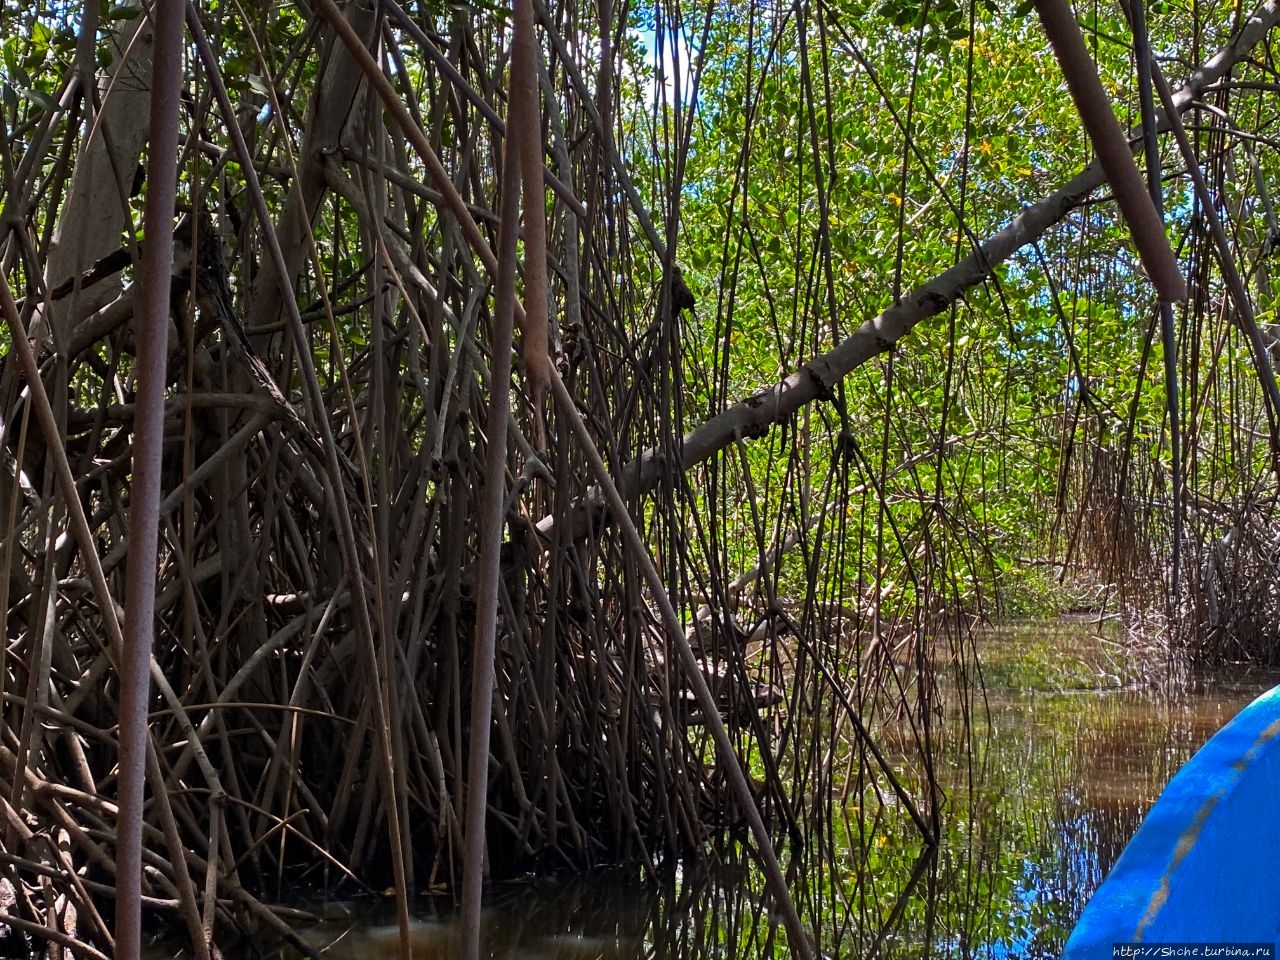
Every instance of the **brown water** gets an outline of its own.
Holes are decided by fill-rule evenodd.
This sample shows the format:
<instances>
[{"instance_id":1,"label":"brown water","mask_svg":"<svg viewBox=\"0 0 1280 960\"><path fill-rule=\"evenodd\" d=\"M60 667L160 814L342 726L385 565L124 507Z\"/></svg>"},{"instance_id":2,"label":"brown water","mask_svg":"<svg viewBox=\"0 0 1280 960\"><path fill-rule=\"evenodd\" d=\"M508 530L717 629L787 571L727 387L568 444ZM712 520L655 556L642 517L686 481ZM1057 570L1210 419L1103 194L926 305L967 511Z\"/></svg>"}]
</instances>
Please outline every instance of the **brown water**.
<instances>
[{"instance_id":1,"label":"brown water","mask_svg":"<svg viewBox=\"0 0 1280 960\"><path fill-rule=\"evenodd\" d=\"M1055 958L1081 910L1175 770L1239 709L1280 678L1237 669L1187 676L1155 686L1122 685L1134 671L1113 638L1100 638L1091 624L1053 622L995 630L980 641L988 690L970 701L971 751L954 732L963 725L957 696L944 713L950 732L938 766L948 793L937 852L926 851L901 810L860 822L856 842L837 829L834 855L796 885L807 920L820 917L821 945L827 957ZM502 885L490 896L484 926L488 956L516 960L623 958L752 958L789 955L778 923L759 894L763 886L757 872L731 849L705 865L686 867L665 887L642 884L635 872L604 872L567 881ZM386 902L311 904L326 920L304 928L308 939L339 960L398 956L397 934ZM457 955L452 902L424 900L415 920L414 957L431 958Z\"/></svg>"},{"instance_id":2,"label":"brown water","mask_svg":"<svg viewBox=\"0 0 1280 960\"><path fill-rule=\"evenodd\" d=\"M988 689L985 710L976 710L972 789L957 789L953 798L960 808L968 796L968 829L950 833L971 839L965 846L943 845L940 855L958 886L942 897L938 910L953 919L952 935L933 939L935 956L1057 957L1071 927L1173 774L1212 735L1250 701L1280 680L1280 675L1237 668L1208 672L1173 671L1177 680L1086 689L1043 690L1044 681L1072 679L1016 669ZM1113 638L1099 639L1088 624L1027 625L994 632L982 645L988 663L1017 663L1016 650L1045 643L1059 659L1049 663L1103 684L1118 684L1131 666L1118 663ZM964 755L951 753L953 775L968 771Z\"/></svg>"}]
</instances>

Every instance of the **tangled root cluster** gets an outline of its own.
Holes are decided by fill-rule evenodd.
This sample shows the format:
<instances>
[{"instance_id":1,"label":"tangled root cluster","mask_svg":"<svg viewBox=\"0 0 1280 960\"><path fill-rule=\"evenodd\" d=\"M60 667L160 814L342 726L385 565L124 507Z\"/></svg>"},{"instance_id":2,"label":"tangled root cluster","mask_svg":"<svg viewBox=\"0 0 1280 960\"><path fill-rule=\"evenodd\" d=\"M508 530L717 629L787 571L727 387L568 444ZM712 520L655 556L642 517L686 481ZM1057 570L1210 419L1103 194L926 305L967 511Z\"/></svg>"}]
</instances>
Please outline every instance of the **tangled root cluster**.
<instances>
[{"instance_id":1,"label":"tangled root cluster","mask_svg":"<svg viewBox=\"0 0 1280 960\"><path fill-rule=\"evenodd\" d=\"M1264 665L1280 664L1280 529L1266 519L1270 511L1248 503L1237 508L1202 511L1198 545L1189 558L1183 603L1184 613L1178 625L1179 637L1194 659L1210 662L1248 661Z\"/></svg>"}]
</instances>

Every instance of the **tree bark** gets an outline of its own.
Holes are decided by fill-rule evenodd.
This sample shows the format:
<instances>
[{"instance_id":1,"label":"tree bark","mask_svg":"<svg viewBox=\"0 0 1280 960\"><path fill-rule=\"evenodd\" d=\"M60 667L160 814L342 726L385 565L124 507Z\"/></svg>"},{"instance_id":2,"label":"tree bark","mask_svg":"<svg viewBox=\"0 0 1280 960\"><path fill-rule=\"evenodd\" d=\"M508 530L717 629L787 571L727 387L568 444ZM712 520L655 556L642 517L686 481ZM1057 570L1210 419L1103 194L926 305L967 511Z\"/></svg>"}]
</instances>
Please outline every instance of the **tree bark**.
<instances>
[{"instance_id":1,"label":"tree bark","mask_svg":"<svg viewBox=\"0 0 1280 960\"><path fill-rule=\"evenodd\" d=\"M285 284L281 285L274 262L266 257L254 281L246 326L251 335L255 328L277 322L280 318L283 289L293 289L309 258L309 233L326 191L325 165L327 156L338 148L351 120L357 97L362 88L362 70L345 44L334 41L331 31L326 31L328 37L314 96L309 105L297 172L276 229L288 272ZM348 3L345 13L346 20L367 47L371 41L377 21L374 12L376 4Z\"/></svg>"},{"instance_id":2,"label":"tree bark","mask_svg":"<svg viewBox=\"0 0 1280 960\"><path fill-rule=\"evenodd\" d=\"M99 78L95 100L101 109L86 111L88 133L50 247L45 276L49 290L82 274L98 260L119 249L132 186L148 133L154 36L149 18L141 15L131 19L119 19L111 40L116 57ZM54 335L54 343L66 344L73 324L118 298L123 285L119 273L48 305L48 313L32 331L39 336ZM137 0L129 0L126 6L139 7Z\"/></svg>"}]
</instances>

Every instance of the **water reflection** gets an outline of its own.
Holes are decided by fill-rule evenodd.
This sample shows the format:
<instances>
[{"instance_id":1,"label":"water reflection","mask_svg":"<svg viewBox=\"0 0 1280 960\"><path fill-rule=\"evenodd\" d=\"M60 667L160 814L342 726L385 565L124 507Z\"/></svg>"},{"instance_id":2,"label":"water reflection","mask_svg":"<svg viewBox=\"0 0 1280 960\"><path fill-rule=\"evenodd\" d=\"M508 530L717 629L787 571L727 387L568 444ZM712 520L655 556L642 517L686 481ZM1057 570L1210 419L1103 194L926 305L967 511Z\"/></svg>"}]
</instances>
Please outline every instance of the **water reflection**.
<instances>
[{"instance_id":1,"label":"water reflection","mask_svg":"<svg viewBox=\"0 0 1280 960\"><path fill-rule=\"evenodd\" d=\"M1077 674L1111 684L1116 645L1080 624L996 631L982 642L988 686L985 698L951 697L945 711L938 769L946 792L938 849L922 849L918 831L892 796L845 790L845 808L834 813L824 856L809 858L803 875L792 876L797 903L827 957L1057 958L1071 926L1172 774L1205 740L1252 698L1279 680L1275 674L1201 675L1147 688L1065 689L1062 662L1074 662ZM764 882L740 851L727 850L700 864L686 864L663 886L643 884L635 872L605 872L562 882L542 881L498 887L487 902L485 956L529 960L751 958L788 956L784 931L761 894ZM304 931L308 942L336 960L398 957L398 935L389 903L318 904L328 919ZM452 902L424 901L414 926L414 957L457 956ZM1048 650L1054 674L1024 662L1037 645Z\"/></svg>"},{"instance_id":2,"label":"water reflection","mask_svg":"<svg viewBox=\"0 0 1280 960\"><path fill-rule=\"evenodd\" d=\"M1237 671L1233 674L1199 674L1152 686L1045 691L1033 683L989 690L985 706L973 709L972 777L963 749L948 748L952 785L947 834L940 853L937 916L950 919L956 929L935 939L916 942L941 957L1056 958L1078 916L1172 775L1204 742L1248 702L1280 679L1273 673ZM1054 630L1054 646L1060 656L1087 664L1108 642L1076 627ZM1026 640L1026 628L1000 632L988 639L985 653L998 660L1004 646L1016 646Z\"/></svg>"},{"instance_id":3,"label":"water reflection","mask_svg":"<svg viewBox=\"0 0 1280 960\"><path fill-rule=\"evenodd\" d=\"M664 888L641 882L638 876L621 871L602 871L560 882L540 880L526 884L503 884L489 897L483 922L482 956L499 960L618 960L626 958L670 958L785 955L780 932L762 899L751 892L763 885L745 864L722 861L695 867ZM399 957L398 931L390 903L357 902L325 906L327 921L304 932L307 940L326 955L341 960L372 960ZM415 958L451 958L458 955L460 936L450 901L428 904L415 920L412 953Z\"/></svg>"}]
</instances>

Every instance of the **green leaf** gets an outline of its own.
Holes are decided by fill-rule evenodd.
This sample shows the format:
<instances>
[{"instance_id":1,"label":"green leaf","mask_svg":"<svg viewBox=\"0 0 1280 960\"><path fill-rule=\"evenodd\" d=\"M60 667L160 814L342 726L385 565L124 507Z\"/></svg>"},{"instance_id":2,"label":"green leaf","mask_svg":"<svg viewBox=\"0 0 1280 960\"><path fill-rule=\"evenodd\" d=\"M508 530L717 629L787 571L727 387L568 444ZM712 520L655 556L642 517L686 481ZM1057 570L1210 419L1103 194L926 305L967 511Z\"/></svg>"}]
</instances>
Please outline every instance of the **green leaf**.
<instances>
[{"instance_id":1,"label":"green leaf","mask_svg":"<svg viewBox=\"0 0 1280 960\"><path fill-rule=\"evenodd\" d=\"M62 110L61 106L52 96L45 92L37 89L28 87L23 89L22 92L25 97L38 105L43 109L52 112L58 112Z\"/></svg>"}]
</instances>

